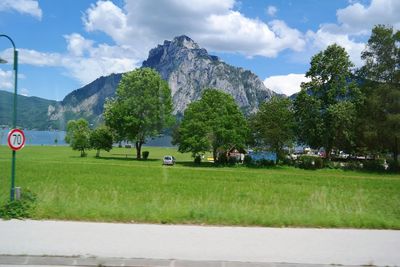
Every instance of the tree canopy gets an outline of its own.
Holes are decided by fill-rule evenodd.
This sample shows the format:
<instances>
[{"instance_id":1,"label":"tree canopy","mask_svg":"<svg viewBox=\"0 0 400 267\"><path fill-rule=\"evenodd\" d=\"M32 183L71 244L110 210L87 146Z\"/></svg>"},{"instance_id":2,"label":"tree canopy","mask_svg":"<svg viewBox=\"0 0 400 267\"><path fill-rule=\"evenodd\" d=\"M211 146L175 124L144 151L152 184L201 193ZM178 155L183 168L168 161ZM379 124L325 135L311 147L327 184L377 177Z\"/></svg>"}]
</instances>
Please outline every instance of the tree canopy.
<instances>
[{"instance_id":1,"label":"tree canopy","mask_svg":"<svg viewBox=\"0 0 400 267\"><path fill-rule=\"evenodd\" d=\"M399 44L400 40L400 31L394 32L392 27L388 27L381 25L377 25L373 29L366 48L362 53L362 57L364 64L358 73L363 79L363 84L362 88L365 96L365 101L359 113L359 125L360 131L359 146L364 146L370 151L375 152L392 152L394 160L397 160L400 148L400 48Z\"/></svg>"},{"instance_id":2,"label":"tree canopy","mask_svg":"<svg viewBox=\"0 0 400 267\"><path fill-rule=\"evenodd\" d=\"M148 137L154 137L160 134L164 128L173 122L171 92L167 84L156 71L149 68L141 68L125 74L124 74L120 83L117 89L115 98L107 102L105 106L104 117L106 125L114 130L119 139L127 140L135 142L137 158L141 159L141 148Z\"/></svg>"},{"instance_id":3,"label":"tree canopy","mask_svg":"<svg viewBox=\"0 0 400 267\"><path fill-rule=\"evenodd\" d=\"M88 122L84 119L80 118L82 119L68 121L65 139L66 143L70 144L73 150L77 150L81 152L81 157L87 156L86 155L85 150L90 149L89 137L90 135L90 130Z\"/></svg>"},{"instance_id":4,"label":"tree canopy","mask_svg":"<svg viewBox=\"0 0 400 267\"><path fill-rule=\"evenodd\" d=\"M218 160L217 150L221 149L225 151L235 146L244 146L249 132L246 119L231 95L215 89L206 89L203 93L201 100L190 103L184 113L184 116L175 136L175 143L179 145L179 152L192 152L193 156L209 151L213 151L214 161Z\"/></svg>"},{"instance_id":5,"label":"tree canopy","mask_svg":"<svg viewBox=\"0 0 400 267\"><path fill-rule=\"evenodd\" d=\"M354 138L354 128L356 116L355 110L360 97L359 89L353 81L354 77L351 71L353 66L345 49L335 44L329 46L323 51L313 56L311 60L311 66L305 77L311 78L310 82L302 84L301 91L295 101L294 105L299 141L307 144L315 148L325 147L328 157L333 148L342 149L349 149L353 146Z\"/></svg>"},{"instance_id":6,"label":"tree canopy","mask_svg":"<svg viewBox=\"0 0 400 267\"><path fill-rule=\"evenodd\" d=\"M96 153L96 157L100 157L100 150L110 151L112 149L113 141L113 137L111 132L108 127L102 126L101 126L91 131L89 138L90 147L98 151Z\"/></svg>"},{"instance_id":7,"label":"tree canopy","mask_svg":"<svg viewBox=\"0 0 400 267\"><path fill-rule=\"evenodd\" d=\"M252 131L257 143L263 147L267 147L274 151L279 155L281 154L285 145L289 146L293 143L295 135L294 134L294 115L291 106L291 99L274 96L267 102L261 104L259 111L251 118L250 123Z\"/></svg>"}]
</instances>

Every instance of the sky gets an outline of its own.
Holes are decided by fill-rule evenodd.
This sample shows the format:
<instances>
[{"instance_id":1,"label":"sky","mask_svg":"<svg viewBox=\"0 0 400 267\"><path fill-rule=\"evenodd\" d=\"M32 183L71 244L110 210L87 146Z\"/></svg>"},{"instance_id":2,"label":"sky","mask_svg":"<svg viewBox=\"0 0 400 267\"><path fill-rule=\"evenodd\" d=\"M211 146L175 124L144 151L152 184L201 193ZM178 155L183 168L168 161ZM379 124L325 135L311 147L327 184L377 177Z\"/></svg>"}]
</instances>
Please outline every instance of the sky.
<instances>
[{"instance_id":1,"label":"sky","mask_svg":"<svg viewBox=\"0 0 400 267\"><path fill-rule=\"evenodd\" d=\"M13 39L19 52L18 94L56 100L62 100L68 93L89 83L101 76L130 71L140 66L147 57L150 49L183 33L191 38L211 54L219 56L226 63L249 70L258 75L267 87L277 92L290 95L300 90L300 83L307 80L305 74L309 68L311 57L331 44L336 43L345 48L356 68L362 65L360 54L364 49L374 24L392 25L395 30L400 30L400 0L189 0L81 0L77 1L59 0L0 0L0 34L6 34ZM6 59L10 64L0 64L0 90L13 91L12 51L10 42L5 38L0 38L0 58Z\"/></svg>"}]
</instances>

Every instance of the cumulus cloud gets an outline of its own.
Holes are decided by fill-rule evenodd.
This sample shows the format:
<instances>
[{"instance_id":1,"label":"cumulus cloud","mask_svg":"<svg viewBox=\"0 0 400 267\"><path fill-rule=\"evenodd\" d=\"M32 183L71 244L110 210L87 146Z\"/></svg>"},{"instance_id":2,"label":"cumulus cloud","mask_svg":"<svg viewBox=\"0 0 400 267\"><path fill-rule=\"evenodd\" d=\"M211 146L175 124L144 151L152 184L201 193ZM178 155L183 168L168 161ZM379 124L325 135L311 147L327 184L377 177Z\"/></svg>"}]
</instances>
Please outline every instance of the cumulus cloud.
<instances>
[{"instance_id":1,"label":"cumulus cloud","mask_svg":"<svg viewBox=\"0 0 400 267\"><path fill-rule=\"evenodd\" d=\"M127 1L123 9L119 8L109 1L99 1L88 9L83 18L85 28L89 31L102 31L109 35L119 44L128 45L135 49L142 55L146 55L148 50L164 39L171 39L178 35L187 34L202 46L213 51L239 53L249 57L257 55L268 57L275 57L280 52L286 49L298 50L303 48L305 43L300 32L287 26L284 22L268 24L257 19L248 18L238 11L234 11L235 1L231 0L214 1L210 0L183 1L173 0L164 0L156 1L139 0L135 1Z\"/></svg>"},{"instance_id":2,"label":"cumulus cloud","mask_svg":"<svg viewBox=\"0 0 400 267\"><path fill-rule=\"evenodd\" d=\"M349 55L352 62L358 67L362 65L362 61L360 57L361 53L365 48L365 43L363 42L356 41L357 37L369 35L374 25L381 24L391 25L396 29L400 29L400 1L396 0L372 0L369 6L358 3L352 3L345 8L337 10L337 24L322 24L317 31L307 31L306 36L307 42L312 50L316 52L324 49L329 45L335 43L345 48Z\"/></svg>"},{"instance_id":3,"label":"cumulus cloud","mask_svg":"<svg viewBox=\"0 0 400 267\"><path fill-rule=\"evenodd\" d=\"M264 85L268 88L278 93L282 93L288 96L292 95L300 91L300 86L302 82L307 82L311 80L308 78L306 78L304 74L289 74L287 75L283 75L271 76L265 79L264 81Z\"/></svg>"},{"instance_id":4,"label":"cumulus cloud","mask_svg":"<svg viewBox=\"0 0 400 267\"><path fill-rule=\"evenodd\" d=\"M14 85L13 84L13 72L11 71L5 71L1 69L0 70L0 89L4 89L7 90L12 89Z\"/></svg>"},{"instance_id":5,"label":"cumulus cloud","mask_svg":"<svg viewBox=\"0 0 400 267\"><path fill-rule=\"evenodd\" d=\"M276 14L278 10L275 6L268 6L267 10L266 11L269 16L274 17Z\"/></svg>"},{"instance_id":6,"label":"cumulus cloud","mask_svg":"<svg viewBox=\"0 0 400 267\"><path fill-rule=\"evenodd\" d=\"M42 17L42 11L39 5L38 1L32 0L2 0L0 3L0 11L13 10L18 11L16 12L28 14L40 20Z\"/></svg>"}]
</instances>

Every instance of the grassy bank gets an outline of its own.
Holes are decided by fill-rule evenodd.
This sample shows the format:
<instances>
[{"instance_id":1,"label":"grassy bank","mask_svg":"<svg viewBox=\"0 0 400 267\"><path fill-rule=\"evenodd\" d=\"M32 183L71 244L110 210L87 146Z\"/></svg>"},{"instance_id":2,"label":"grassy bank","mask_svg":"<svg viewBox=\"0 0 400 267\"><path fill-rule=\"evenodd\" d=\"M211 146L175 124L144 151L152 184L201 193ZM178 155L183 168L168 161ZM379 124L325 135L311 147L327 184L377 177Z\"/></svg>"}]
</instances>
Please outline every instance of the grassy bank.
<instances>
[{"instance_id":1,"label":"grassy bank","mask_svg":"<svg viewBox=\"0 0 400 267\"><path fill-rule=\"evenodd\" d=\"M79 152L73 151L68 147L38 147L25 147L17 156L17 186L27 188L38 194L37 206L34 217L38 219L55 219L128 222L181 223L236 225L329 227L382 228L400 229L400 175L355 172L339 170L327 170L308 171L287 167L277 167L269 169L254 169L243 167L212 167L206 164L201 167L194 167L189 154L182 155L171 148L144 148L151 152L149 161L133 161L134 150L122 149L114 149L109 153L102 152L102 158L98 159L94 158L95 151L90 151L88 158L79 158ZM6 147L0 145L0 200L3 204L9 196L11 151ZM175 155L178 162L174 167L161 166L161 157L167 154ZM125 158L124 153L129 153L131 157Z\"/></svg>"}]
</instances>

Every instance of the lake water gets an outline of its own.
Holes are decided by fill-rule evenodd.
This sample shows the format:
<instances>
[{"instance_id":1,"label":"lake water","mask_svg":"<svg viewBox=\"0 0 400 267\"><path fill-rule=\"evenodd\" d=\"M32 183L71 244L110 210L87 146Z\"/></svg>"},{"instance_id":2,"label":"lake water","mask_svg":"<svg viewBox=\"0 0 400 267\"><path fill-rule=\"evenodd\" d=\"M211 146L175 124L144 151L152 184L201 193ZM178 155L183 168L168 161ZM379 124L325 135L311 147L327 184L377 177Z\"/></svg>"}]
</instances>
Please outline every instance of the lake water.
<instances>
[{"instance_id":1,"label":"lake water","mask_svg":"<svg viewBox=\"0 0 400 267\"><path fill-rule=\"evenodd\" d=\"M26 139L26 145L67 145L64 140L65 136L65 131L42 131L28 130L24 130L25 135ZM171 136L164 136L158 137L147 141L146 146L172 147L171 140L172 140ZM10 129L4 128L6 129L0 129L0 145L7 145L7 136Z\"/></svg>"}]
</instances>

